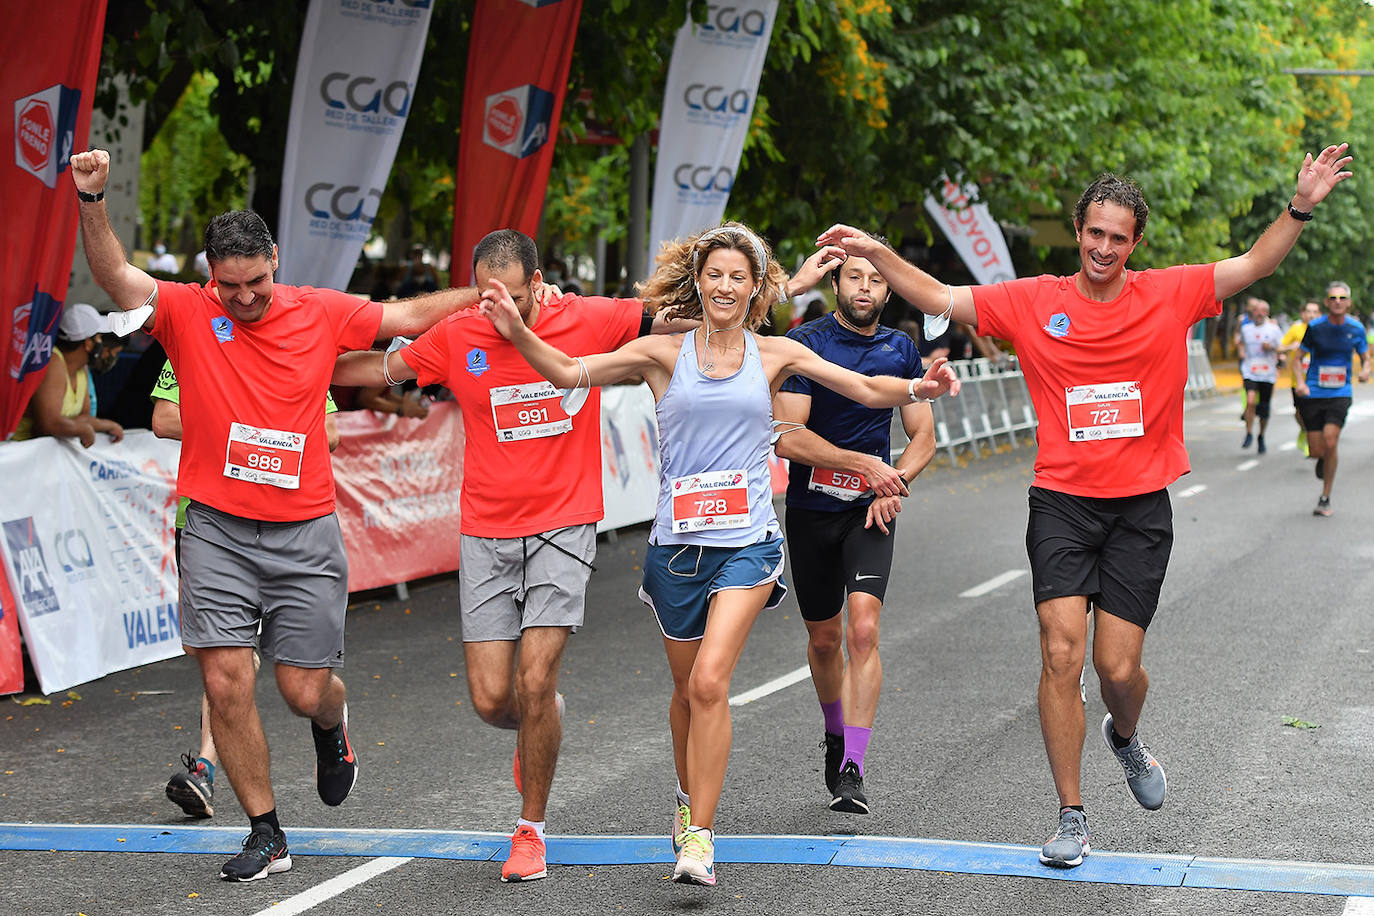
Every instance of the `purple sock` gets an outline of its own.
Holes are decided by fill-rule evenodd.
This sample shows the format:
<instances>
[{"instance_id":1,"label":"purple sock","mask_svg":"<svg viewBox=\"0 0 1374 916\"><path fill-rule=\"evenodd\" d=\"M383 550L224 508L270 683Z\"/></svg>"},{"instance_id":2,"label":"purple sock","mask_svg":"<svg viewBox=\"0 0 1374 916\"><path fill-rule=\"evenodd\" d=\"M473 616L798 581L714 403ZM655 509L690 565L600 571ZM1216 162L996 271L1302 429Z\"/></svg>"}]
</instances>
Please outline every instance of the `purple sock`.
<instances>
[{"instance_id":1,"label":"purple sock","mask_svg":"<svg viewBox=\"0 0 1374 916\"><path fill-rule=\"evenodd\" d=\"M842 709L842 701L837 699L836 701L820 704L824 718L824 728L827 733L839 736L844 734L845 730Z\"/></svg>"},{"instance_id":2,"label":"purple sock","mask_svg":"<svg viewBox=\"0 0 1374 916\"><path fill-rule=\"evenodd\" d=\"M846 725L843 729L845 752L844 762L853 761L857 766L862 777L864 770L864 758L871 735L872 729Z\"/></svg>"}]
</instances>

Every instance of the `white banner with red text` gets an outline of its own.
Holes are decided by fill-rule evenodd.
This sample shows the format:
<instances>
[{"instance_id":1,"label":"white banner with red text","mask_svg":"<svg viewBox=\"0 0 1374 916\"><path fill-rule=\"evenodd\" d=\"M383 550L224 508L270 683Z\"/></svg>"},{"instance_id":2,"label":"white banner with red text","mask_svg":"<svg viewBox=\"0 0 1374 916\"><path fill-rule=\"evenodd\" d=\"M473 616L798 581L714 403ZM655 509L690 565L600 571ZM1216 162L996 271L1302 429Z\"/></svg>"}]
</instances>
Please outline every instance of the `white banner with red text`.
<instances>
[{"instance_id":1,"label":"white banner with red text","mask_svg":"<svg viewBox=\"0 0 1374 916\"><path fill-rule=\"evenodd\" d=\"M960 186L946 177L939 200L929 193L924 202L926 210L943 231L974 278L976 284L985 285L1011 280L1016 278L1003 232L985 203L970 203L978 198L978 186L971 183Z\"/></svg>"}]
</instances>

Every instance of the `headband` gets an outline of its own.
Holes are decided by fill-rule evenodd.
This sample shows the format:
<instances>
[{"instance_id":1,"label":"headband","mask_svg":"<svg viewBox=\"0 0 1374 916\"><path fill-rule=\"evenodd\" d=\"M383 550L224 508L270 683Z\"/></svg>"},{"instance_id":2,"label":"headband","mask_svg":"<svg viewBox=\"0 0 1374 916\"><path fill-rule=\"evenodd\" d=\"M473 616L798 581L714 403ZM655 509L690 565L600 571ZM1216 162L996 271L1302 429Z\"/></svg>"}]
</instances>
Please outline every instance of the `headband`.
<instances>
[{"instance_id":1,"label":"headband","mask_svg":"<svg viewBox=\"0 0 1374 916\"><path fill-rule=\"evenodd\" d=\"M693 274L698 274L699 244L732 232L744 235L753 247L759 264L759 278L760 290L766 282L768 260L763 242L750 230L742 226L721 226L704 232L693 246Z\"/></svg>"}]
</instances>

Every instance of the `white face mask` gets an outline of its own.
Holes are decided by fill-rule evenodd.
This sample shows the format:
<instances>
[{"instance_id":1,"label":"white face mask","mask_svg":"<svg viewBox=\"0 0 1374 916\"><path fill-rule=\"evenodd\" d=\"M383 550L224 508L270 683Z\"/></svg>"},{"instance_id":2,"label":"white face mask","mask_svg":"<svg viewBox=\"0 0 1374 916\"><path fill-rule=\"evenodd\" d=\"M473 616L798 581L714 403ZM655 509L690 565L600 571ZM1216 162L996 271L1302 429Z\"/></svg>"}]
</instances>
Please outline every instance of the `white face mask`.
<instances>
[{"instance_id":1,"label":"white face mask","mask_svg":"<svg viewBox=\"0 0 1374 916\"><path fill-rule=\"evenodd\" d=\"M155 254L160 256L166 253L166 249L165 245L157 244L154 249Z\"/></svg>"},{"instance_id":2,"label":"white face mask","mask_svg":"<svg viewBox=\"0 0 1374 916\"><path fill-rule=\"evenodd\" d=\"M923 333L927 340L933 340L944 334L948 328L953 307L952 303L941 315L925 315L923 322Z\"/></svg>"}]
</instances>

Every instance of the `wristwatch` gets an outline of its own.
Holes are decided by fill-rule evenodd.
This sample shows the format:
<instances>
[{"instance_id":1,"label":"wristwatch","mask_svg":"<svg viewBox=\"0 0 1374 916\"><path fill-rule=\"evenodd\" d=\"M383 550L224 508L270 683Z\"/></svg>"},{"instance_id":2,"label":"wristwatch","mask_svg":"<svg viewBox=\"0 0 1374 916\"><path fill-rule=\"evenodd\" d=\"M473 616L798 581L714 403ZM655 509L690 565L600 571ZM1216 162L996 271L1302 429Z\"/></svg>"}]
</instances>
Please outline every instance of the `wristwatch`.
<instances>
[{"instance_id":1,"label":"wristwatch","mask_svg":"<svg viewBox=\"0 0 1374 916\"><path fill-rule=\"evenodd\" d=\"M98 202L104 199L104 190L95 193L91 193L78 188L77 193L79 200L90 203Z\"/></svg>"}]
</instances>

